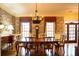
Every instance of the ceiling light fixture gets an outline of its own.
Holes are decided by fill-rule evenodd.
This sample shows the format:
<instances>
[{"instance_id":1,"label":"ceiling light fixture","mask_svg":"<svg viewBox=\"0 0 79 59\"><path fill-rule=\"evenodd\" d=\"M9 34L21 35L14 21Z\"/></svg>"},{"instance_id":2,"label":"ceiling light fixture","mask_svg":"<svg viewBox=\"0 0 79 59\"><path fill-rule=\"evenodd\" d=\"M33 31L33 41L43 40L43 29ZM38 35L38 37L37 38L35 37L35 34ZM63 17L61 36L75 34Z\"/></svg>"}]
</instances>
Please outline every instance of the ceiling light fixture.
<instances>
[{"instance_id":1,"label":"ceiling light fixture","mask_svg":"<svg viewBox=\"0 0 79 59\"><path fill-rule=\"evenodd\" d=\"M36 4L35 15L35 17L33 17L33 23L35 24L39 24L41 22L42 18L43 17L38 16L37 4L36 2Z\"/></svg>"}]
</instances>

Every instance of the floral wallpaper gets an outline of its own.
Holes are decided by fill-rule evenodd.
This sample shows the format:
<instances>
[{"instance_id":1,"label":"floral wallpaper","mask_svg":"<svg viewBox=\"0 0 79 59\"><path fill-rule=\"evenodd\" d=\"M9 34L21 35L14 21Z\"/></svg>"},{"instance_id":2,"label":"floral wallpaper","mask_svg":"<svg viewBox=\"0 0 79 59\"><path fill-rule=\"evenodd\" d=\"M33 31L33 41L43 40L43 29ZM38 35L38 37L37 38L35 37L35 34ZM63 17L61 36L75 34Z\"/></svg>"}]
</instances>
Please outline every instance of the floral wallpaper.
<instances>
[{"instance_id":1,"label":"floral wallpaper","mask_svg":"<svg viewBox=\"0 0 79 59\"><path fill-rule=\"evenodd\" d=\"M65 26L64 22L64 18L62 17L56 17L56 33L58 33L63 34L64 30L64 26Z\"/></svg>"},{"instance_id":2,"label":"floral wallpaper","mask_svg":"<svg viewBox=\"0 0 79 59\"><path fill-rule=\"evenodd\" d=\"M20 23L20 18L19 17L15 17L14 20L14 29L15 27L14 33L19 34L20 32L20 26L21 28Z\"/></svg>"},{"instance_id":3,"label":"floral wallpaper","mask_svg":"<svg viewBox=\"0 0 79 59\"><path fill-rule=\"evenodd\" d=\"M13 17L15 16L13 16L2 9L0 7L0 21L4 26L4 27L2 31L3 35L4 33L7 34L9 33L7 29L8 27L8 25L13 25L13 27L14 27L13 23L14 25Z\"/></svg>"}]
</instances>

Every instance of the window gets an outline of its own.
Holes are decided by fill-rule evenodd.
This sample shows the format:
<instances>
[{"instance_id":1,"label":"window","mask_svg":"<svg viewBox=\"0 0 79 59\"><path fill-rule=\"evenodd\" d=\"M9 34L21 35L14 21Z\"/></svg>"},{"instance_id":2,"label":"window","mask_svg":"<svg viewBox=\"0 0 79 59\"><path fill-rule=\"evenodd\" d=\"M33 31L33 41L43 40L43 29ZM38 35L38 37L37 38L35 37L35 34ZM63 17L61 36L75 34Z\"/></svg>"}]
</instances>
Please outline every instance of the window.
<instances>
[{"instance_id":1,"label":"window","mask_svg":"<svg viewBox=\"0 0 79 59\"><path fill-rule=\"evenodd\" d=\"M25 37L29 37L30 36L29 31L30 33L30 23L28 22L23 22L21 23L22 27L22 40L26 41L24 40L26 40L25 38ZM28 42L30 40L28 39L27 39Z\"/></svg>"},{"instance_id":2,"label":"window","mask_svg":"<svg viewBox=\"0 0 79 59\"><path fill-rule=\"evenodd\" d=\"M69 41L77 42L78 36L78 23L66 23L65 25L65 29L66 39L64 39L68 42Z\"/></svg>"},{"instance_id":3,"label":"window","mask_svg":"<svg viewBox=\"0 0 79 59\"><path fill-rule=\"evenodd\" d=\"M69 25L69 40L75 40L75 25Z\"/></svg>"},{"instance_id":4,"label":"window","mask_svg":"<svg viewBox=\"0 0 79 59\"><path fill-rule=\"evenodd\" d=\"M78 39L78 21L75 21L71 20L73 21L68 20L70 21L65 21L65 31L66 37L65 41L69 43L65 44L65 54L63 55L68 56L75 56L75 48L76 44L75 43ZM73 42L73 43L72 44L72 42Z\"/></svg>"},{"instance_id":5,"label":"window","mask_svg":"<svg viewBox=\"0 0 79 59\"><path fill-rule=\"evenodd\" d=\"M48 37L54 37L54 36L55 30L54 32L55 28L55 23L53 22L46 22L46 36ZM52 39L53 42L53 38Z\"/></svg>"}]
</instances>

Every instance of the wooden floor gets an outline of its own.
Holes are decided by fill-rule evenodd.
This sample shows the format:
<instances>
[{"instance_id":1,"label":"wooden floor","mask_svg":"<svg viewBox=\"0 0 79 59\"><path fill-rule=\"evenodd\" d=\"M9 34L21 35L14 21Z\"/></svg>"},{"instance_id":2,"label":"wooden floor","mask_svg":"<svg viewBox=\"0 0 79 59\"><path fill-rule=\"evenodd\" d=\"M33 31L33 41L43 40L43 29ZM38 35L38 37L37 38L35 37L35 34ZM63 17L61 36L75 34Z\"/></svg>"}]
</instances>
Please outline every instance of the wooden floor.
<instances>
[{"instance_id":1,"label":"wooden floor","mask_svg":"<svg viewBox=\"0 0 79 59\"><path fill-rule=\"evenodd\" d=\"M16 52L15 45L13 43L13 48L11 45L8 49L4 50L1 50L1 56L16 56Z\"/></svg>"},{"instance_id":2,"label":"wooden floor","mask_svg":"<svg viewBox=\"0 0 79 59\"><path fill-rule=\"evenodd\" d=\"M35 51L31 50L31 53L29 50L28 54L26 53L27 51L26 49L26 52L24 48L23 47L20 51L19 56L57 56L54 54L53 53L51 49L49 50L45 50L45 51L42 49L37 52L39 53L35 53ZM64 50L65 52L64 51L64 56L75 56L75 48L76 44L72 44L74 43L70 44L65 44ZM3 53L0 55L5 56L16 56L16 52L15 47L14 49L6 51L0 51Z\"/></svg>"}]
</instances>

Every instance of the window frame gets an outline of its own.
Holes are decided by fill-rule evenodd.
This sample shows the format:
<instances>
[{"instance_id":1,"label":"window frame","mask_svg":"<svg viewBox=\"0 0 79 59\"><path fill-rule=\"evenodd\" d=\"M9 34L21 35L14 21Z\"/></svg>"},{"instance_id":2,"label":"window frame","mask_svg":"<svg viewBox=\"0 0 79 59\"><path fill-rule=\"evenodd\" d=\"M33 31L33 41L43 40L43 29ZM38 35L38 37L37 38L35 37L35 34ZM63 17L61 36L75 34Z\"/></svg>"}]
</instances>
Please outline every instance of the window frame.
<instances>
[{"instance_id":1,"label":"window frame","mask_svg":"<svg viewBox=\"0 0 79 59\"><path fill-rule=\"evenodd\" d=\"M55 22L46 22L46 27L45 34L46 32L46 37L52 37L51 41L54 41L54 37L55 33ZM53 34L53 36L47 36L47 23L53 23L54 25L52 26L53 28L53 32L50 34ZM51 31L50 30L50 32L51 32ZM49 40L50 40L50 39L49 38Z\"/></svg>"},{"instance_id":2,"label":"window frame","mask_svg":"<svg viewBox=\"0 0 79 59\"><path fill-rule=\"evenodd\" d=\"M77 32L77 26L79 23L65 23L66 26L67 24L67 40L64 41L67 43L76 43L78 39L77 36L78 35ZM75 25L75 40L69 40L69 25Z\"/></svg>"}]
</instances>

